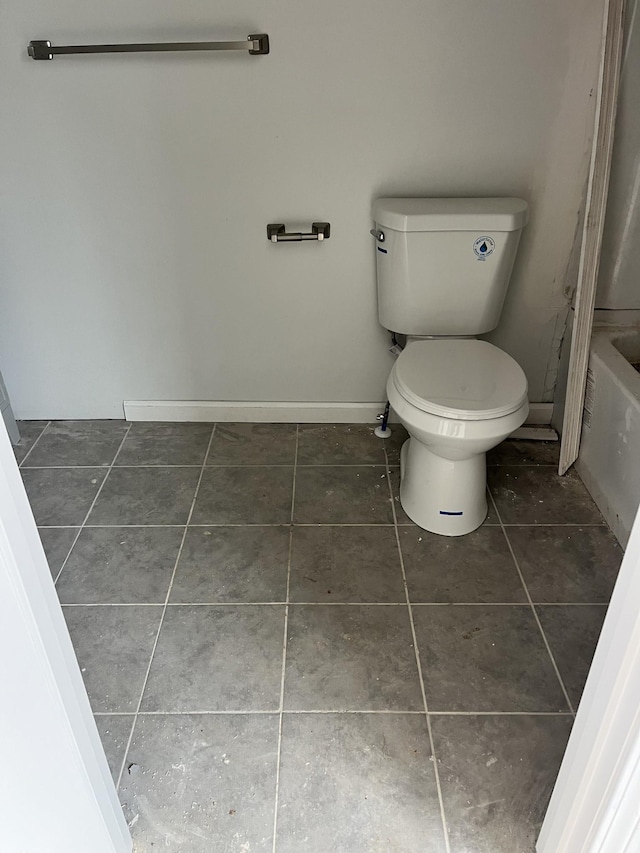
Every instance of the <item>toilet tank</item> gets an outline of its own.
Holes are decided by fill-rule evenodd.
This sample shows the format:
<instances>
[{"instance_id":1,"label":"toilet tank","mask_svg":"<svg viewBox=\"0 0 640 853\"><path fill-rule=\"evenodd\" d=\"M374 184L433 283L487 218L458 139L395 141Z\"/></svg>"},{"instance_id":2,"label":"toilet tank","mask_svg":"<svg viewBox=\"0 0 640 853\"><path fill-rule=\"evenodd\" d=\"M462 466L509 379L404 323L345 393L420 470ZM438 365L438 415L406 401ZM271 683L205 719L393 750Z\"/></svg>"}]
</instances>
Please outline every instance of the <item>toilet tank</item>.
<instances>
[{"instance_id":1,"label":"toilet tank","mask_svg":"<svg viewBox=\"0 0 640 853\"><path fill-rule=\"evenodd\" d=\"M518 198L382 198L374 201L373 216L378 234L376 240L378 311L380 323L391 331L411 335L436 336L479 335L494 329L498 324L522 229L528 221L528 203Z\"/></svg>"}]
</instances>

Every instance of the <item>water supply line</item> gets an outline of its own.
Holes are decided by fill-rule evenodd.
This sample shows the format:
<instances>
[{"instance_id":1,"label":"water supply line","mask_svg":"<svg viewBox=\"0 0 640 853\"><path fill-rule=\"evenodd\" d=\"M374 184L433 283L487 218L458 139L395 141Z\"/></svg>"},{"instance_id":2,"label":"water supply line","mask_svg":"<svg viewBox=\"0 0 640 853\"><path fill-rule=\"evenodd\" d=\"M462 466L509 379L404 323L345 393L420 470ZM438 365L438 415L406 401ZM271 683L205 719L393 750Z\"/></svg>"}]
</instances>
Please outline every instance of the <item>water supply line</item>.
<instances>
[{"instance_id":1,"label":"water supply line","mask_svg":"<svg viewBox=\"0 0 640 853\"><path fill-rule=\"evenodd\" d=\"M379 426L375 428L374 433L377 437L384 439L391 437L392 432L388 427L388 422L390 410L390 404L388 399L385 406L384 412L377 415L377 420L381 422ZM388 350L397 356L401 353L404 348L397 340L396 333L392 331L391 336L392 345Z\"/></svg>"},{"instance_id":2,"label":"water supply line","mask_svg":"<svg viewBox=\"0 0 640 853\"><path fill-rule=\"evenodd\" d=\"M381 422L381 424L375 428L374 433L377 437L384 439L390 438L392 433L388 426L388 421L390 409L390 404L387 400L385 407L384 412L377 415L377 420Z\"/></svg>"}]
</instances>

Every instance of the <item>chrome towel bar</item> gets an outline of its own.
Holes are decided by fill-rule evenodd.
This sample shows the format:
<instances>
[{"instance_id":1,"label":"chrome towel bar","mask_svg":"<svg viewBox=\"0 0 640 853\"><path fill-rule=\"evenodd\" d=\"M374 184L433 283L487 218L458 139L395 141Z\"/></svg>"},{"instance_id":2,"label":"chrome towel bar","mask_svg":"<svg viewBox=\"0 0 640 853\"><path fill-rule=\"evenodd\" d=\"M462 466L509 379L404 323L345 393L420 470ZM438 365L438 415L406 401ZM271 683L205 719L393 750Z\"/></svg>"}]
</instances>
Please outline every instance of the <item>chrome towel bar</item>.
<instances>
[{"instance_id":1,"label":"chrome towel bar","mask_svg":"<svg viewBox=\"0 0 640 853\"><path fill-rule=\"evenodd\" d=\"M246 41L212 42L185 42L163 43L121 44L85 45L65 46L53 46L49 40L41 40L31 41L28 46L28 55L35 60L51 60L56 55L108 53L159 52L188 51L216 51L243 50L247 51L252 55L263 55L269 53L269 36L266 34L248 35Z\"/></svg>"},{"instance_id":2,"label":"chrome towel bar","mask_svg":"<svg viewBox=\"0 0 640 853\"><path fill-rule=\"evenodd\" d=\"M310 233L292 232L286 232L284 224L267 224L267 236L269 241L274 243L283 242L314 241L314 240L321 241L330 238L330 223L324 222L314 222Z\"/></svg>"}]
</instances>

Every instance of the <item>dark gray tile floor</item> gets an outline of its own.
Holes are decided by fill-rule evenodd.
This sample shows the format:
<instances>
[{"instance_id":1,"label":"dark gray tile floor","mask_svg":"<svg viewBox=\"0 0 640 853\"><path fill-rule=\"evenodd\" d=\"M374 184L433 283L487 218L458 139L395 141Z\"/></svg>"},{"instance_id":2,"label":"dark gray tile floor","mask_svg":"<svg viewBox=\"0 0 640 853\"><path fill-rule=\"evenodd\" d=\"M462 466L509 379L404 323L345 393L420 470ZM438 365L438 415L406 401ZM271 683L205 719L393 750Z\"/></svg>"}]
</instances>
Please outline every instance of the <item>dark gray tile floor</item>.
<instances>
[{"instance_id":1,"label":"dark gray tile floor","mask_svg":"<svg viewBox=\"0 0 640 853\"><path fill-rule=\"evenodd\" d=\"M506 442L489 455L489 514L483 527L468 536L449 540L418 529L403 513L398 496L401 427L384 443L363 425L150 424L101 421L22 423L23 440L16 452L104 745L138 853L226 851L506 853L532 852L623 555L576 474L557 478L557 443Z\"/></svg>"}]
</instances>

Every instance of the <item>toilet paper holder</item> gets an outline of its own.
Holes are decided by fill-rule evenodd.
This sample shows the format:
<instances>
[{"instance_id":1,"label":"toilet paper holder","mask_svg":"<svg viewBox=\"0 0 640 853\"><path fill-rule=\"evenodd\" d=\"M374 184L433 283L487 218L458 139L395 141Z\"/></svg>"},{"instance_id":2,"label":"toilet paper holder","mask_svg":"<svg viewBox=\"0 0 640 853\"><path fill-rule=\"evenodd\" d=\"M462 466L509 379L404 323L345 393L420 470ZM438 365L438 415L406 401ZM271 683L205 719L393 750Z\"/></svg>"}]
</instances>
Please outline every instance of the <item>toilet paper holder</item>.
<instances>
[{"instance_id":1,"label":"toilet paper holder","mask_svg":"<svg viewBox=\"0 0 640 853\"><path fill-rule=\"evenodd\" d=\"M286 232L285 224L277 223L272 223L267 225L267 236L269 241L273 243L284 242L313 241L312 240L322 241L330 238L330 223L326 222L313 222L311 228L311 232Z\"/></svg>"}]
</instances>

